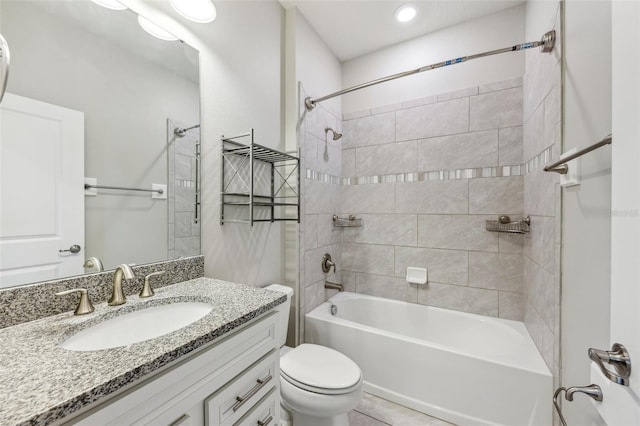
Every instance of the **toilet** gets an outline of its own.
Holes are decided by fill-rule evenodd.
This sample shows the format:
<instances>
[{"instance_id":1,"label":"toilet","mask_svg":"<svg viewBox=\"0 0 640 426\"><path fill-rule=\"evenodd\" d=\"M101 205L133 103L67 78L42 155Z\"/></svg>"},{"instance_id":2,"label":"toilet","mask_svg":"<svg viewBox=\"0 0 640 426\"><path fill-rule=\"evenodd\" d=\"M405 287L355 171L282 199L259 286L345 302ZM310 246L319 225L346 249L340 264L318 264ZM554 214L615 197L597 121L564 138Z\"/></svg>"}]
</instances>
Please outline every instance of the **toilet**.
<instances>
[{"instance_id":1,"label":"toilet","mask_svg":"<svg viewBox=\"0 0 640 426\"><path fill-rule=\"evenodd\" d=\"M362 393L362 372L356 363L342 353L327 347L313 344L302 344L295 348L285 346L288 323L289 312L293 290L285 286L276 284L265 287L267 289L287 293L287 301L275 308L279 315L277 336L279 340L280 352L280 376L281 396L283 411L283 426L292 421L293 426L348 426L348 412L354 409L360 401Z\"/></svg>"}]
</instances>

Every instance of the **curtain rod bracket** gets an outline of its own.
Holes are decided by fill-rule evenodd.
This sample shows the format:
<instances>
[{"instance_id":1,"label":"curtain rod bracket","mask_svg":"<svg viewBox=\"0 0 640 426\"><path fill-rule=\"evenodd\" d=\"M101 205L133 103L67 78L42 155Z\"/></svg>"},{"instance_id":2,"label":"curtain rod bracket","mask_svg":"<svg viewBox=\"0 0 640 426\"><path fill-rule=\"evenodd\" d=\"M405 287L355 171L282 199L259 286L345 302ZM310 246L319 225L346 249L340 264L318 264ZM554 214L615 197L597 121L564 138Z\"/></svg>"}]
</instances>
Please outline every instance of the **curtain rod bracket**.
<instances>
[{"instance_id":1,"label":"curtain rod bracket","mask_svg":"<svg viewBox=\"0 0 640 426\"><path fill-rule=\"evenodd\" d=\"M556 33L555 30L552 30L547 32L543 35L542 40L541 51L545 53L549 53L552 52L555 46L556 37Z\"/></svg>"},{"instance_id":2,"label":"curtain rod bracket","mask_svg":"<svg viewBox=\"0 0 640 426\"><path fill-rule=\"evenodd\" d=\"M312 111L316 106L316 104L311 97L306 97L304 102L305 104L305 106L308 111Z\"/></svg>"}]
</instances>

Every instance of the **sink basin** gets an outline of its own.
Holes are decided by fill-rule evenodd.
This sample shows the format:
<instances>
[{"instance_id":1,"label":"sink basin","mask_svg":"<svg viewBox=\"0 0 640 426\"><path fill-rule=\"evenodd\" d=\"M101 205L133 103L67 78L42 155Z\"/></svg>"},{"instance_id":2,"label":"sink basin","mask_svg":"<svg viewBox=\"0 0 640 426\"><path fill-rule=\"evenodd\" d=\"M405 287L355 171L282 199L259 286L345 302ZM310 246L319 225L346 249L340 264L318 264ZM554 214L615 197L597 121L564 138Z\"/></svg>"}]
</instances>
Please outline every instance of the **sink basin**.
<instances>
[{"instance_id":1,"label":"sink basin","mask_svg":"<svg viewBox=\"0 0 640 426\"><path fill-rule=\"evenodd\" d=\"M162 336L191 324L208 314L214 308L211 304L199 302L181 302L149 307L106 320L83 330L75 334L59 345L63 348L75 351L92 351L129 345Z\"/></svg>"}]
</instances>

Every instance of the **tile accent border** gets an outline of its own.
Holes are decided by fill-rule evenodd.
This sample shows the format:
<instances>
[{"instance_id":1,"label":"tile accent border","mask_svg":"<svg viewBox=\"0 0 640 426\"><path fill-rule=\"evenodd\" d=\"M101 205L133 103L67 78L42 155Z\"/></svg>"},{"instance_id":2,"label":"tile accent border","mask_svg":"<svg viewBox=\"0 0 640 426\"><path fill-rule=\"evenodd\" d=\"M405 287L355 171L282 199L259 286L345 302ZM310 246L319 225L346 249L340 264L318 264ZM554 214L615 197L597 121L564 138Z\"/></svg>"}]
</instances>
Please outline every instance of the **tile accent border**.
<instances>
[{"instance_id":1,"label":"tile accent border","mask_svg":"<svg viewBox=\"0 0 640 426\"><path fill-rule=\"evenodd\" d=\"M87 288L92 303L96 304L104 302L110 297L114 274L114 270L96 273L37 283L30 285L0 290L0 304L2 315L0 315L0 329L69 311L74 310L78 302L77 296L57 297L53 293L76 288ZM137 294L142 287L146 275L152 272L164 270L165 274L154 278L152 286L158 288L204 276L204 256L200 255L191 257L146 264L132 267L136 277L134 280L123 280L123 290L126 295Z\"/></svg>"},{"instance_id":2,"label":"tile accent border","mask_svg":"<svg viewBox=\"0 0 640 426\"><path fill-rule=\"evenodd\" d=\"M306 169L305 176L308 179L320 182L335 184L340 184L344 186L385 183L419 182L430 181L442 181L449 180L520 176L533 172L550 162L552 155L552 147L548 147L542 152L538 154L524 164L478 168L474 168L405 173L354 177L341 177L321 172L311 169Z\"/></svg>"}]
</instances>

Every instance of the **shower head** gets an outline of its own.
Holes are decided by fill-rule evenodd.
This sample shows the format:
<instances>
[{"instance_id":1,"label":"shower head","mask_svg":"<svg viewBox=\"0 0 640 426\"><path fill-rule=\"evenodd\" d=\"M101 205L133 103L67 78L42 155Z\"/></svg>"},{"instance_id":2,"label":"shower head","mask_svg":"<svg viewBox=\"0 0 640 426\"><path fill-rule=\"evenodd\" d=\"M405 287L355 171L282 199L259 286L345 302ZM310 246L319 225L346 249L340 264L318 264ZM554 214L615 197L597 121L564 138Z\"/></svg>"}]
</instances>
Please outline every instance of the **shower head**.
<instances>
[{"instance_id":1,"label":"shower head","mask_svg":"<svg viewBox=\"0 0 640 426\"><path fill-rule=\"evenodd\" d=\"M333 134L333 140L336 141L340 139L343 135L344 134L338 133L334 130L330 128L325 128L325 134L327 134L330 130Z\"/></svg>"},{"instance_id":2,"label":"shower head","mask_svg":"<svg viewBox=\"0 0 640 426\"><path fill-rule=\"evenodd\" d=\"M188 131L196 128L200 128L200 125L198 124L199 125L195 125L188 128L180 128L178 127L174 129L174 132L175 136L180 137L184 137Z\"/></svg>"}]
</instances>

